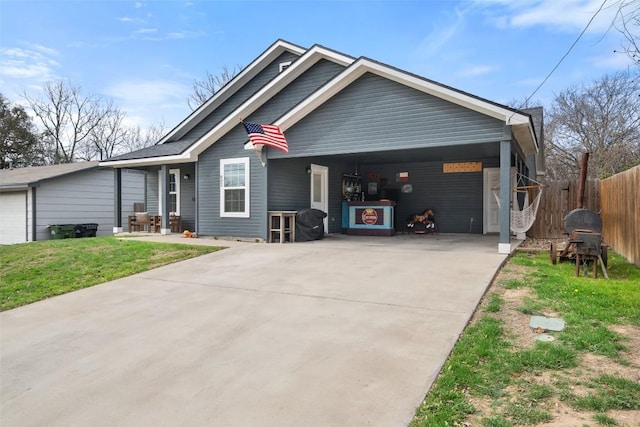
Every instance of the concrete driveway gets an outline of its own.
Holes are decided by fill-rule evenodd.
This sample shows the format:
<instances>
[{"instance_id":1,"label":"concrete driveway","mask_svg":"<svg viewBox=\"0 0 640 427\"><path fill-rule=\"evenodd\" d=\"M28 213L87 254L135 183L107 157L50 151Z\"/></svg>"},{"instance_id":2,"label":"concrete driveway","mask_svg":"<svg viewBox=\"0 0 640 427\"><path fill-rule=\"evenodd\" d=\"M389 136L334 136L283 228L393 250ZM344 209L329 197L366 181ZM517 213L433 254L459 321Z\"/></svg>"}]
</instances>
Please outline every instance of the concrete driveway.
<instances>
[{"instance_id":1,"label":"concrete driveway","mask_svg":"<svg viewBox=\"0 0 640 427\"><path fill-rule=\"evenodd\" d=\"M497 253L497 237L469 235L411 236L382 237L332 236L320 241L282 245L233 242L229 249L1 313L0 425L12 426L406 426L428 390L505 256ZM181 242L215 244L221 241L202 239Z\"/></svg>"}]
</instances>

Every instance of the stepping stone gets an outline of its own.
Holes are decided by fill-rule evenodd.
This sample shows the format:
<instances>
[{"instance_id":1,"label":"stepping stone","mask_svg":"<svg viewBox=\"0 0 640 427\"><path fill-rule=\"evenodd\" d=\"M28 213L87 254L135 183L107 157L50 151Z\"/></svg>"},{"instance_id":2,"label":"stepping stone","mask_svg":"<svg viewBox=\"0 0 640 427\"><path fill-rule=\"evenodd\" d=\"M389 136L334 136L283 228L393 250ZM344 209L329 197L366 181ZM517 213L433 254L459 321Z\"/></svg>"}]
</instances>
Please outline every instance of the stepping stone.
<instances>
[{"instance_id":1,"label":"stepping stone","mask_svg":"<svg viewBox=\"0 0 640 427\"><path fill-rule=\"evenodd\" d=\"M530 327L535 330L554 331L562 331L565 327L565 320L558 318L550 318L542 316L532 316L530 320Z\"/></svg>"},{"instance_id":2,"label":"stepping stone","mask_svg":"<svg viewBox=\"0 0 640 427\"><path fill-rule=\"evenodd\" d=\"M538 335L537 334L536 339L537 341L546 342L550 342L555 341L555 337L552 336L548 334L543 333Z\"/></svg>"}]
</instances>

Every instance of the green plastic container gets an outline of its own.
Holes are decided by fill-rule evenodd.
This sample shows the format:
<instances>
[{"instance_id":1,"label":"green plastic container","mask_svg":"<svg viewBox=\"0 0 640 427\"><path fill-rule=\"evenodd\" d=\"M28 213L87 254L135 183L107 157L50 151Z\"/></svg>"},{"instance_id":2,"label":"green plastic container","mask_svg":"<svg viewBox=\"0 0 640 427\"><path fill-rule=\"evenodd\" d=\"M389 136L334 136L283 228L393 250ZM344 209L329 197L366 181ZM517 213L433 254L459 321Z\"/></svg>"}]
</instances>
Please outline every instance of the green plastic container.
<instances>
[{"instance_id":1,"label":"green plastic container","mask_svg":"<svg viewBox=\"0 0 640 427\"><path fill-rule=\"evenodd\" d=\"M75 238L75 224L61 224L57 225L49 225L52 240L53 239Z\"/></svg>"}]
</instances>

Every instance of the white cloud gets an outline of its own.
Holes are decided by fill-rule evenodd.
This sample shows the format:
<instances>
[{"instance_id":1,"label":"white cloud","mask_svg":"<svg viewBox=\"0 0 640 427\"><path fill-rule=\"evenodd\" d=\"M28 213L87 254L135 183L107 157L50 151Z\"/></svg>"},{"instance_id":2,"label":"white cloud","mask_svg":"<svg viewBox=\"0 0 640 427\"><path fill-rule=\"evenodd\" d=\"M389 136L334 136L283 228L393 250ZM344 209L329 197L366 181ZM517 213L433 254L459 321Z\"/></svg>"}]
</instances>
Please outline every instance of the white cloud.
<instances>
[{"instance_id":1,"label":"white cloud","mask_svg":"<svg viewBox=\"0 0 640 427\"><path fill-rule=\"evenodd\" d=\"M186 85L178 82L167 80L133 80L120 82L110 86L106 89L106 93L111 96L119 98L127 102L134 103L159 105L169 100L178 98L185 100L189 93L190 88Z\"/></svg>"},{"instance_id":2,"label":"white cloud","mask_svg":"<svg viewBox=\"0 0 640 427\"><path fill-rule=\"evenodd\" d=\"M170 39L183 39L187 37L188 36L184 33L180 32L172 32L167 34L167 38Z\"/></svg>"},{"instance_id":3,"label":"white cloud","mask_svg":"<svg viewBox=\"0 0 640 427\"><path fill-rule=\"evenodd\" d=\"M482 75L488 74L496 70L496 68L491 66L483 65L475 65L477 66L472 66L464 69L458 72L457 74L462 77L474 77Z\"/></svg>"},{"instance_id":4,"label":"white cloud","mask_svg":"<svg viewBox=\"0 0 640 427\"><path fill-rule=\"evenodd\" d=\"M464 12L456 8L455 11L455 16L444 19L435 24L430 34L423 39L418 49L418 55L425 57L431 57L437 54L447 43L450 40L461 31L464 25Z\"/></svg>"},{"instance_id":5,"label":"white cloud","mask_svg":"<svg viewBox=\"0 0 640 427\"><path fill-rule=\"evenodd\" d=\"M105 88L105 94L114 99L116 105L120 106L127 114L128 119L141 127L145 127L164 120L172 127L184 118L189 112L187 100L191 90L191 86L175 81L157 79L159 80L140 80L122 81Z\"/></svg>"},{"instance_id":6,"label":"white cloud","mask_svg":"<svg viewBox=\"0 0 640 427\"><path fill-rule=\"evenodd\" d=\"M532 87L536 87L542 82L544 78L542 77L532 77L534 78L521 79L515 82L516 85L527 86Z\"/></svg>"},{"instance_id":7,"label":"white cloud","mask_svg":"<svg viewBox=\"0 0 640 427\"><path fill-rule=\"evenodd\" d=\"M628 55L623 52L611 52L611 54L605 56L605 55L589 58L590 62L596 67L601 69L610 70L619 70L623 69L627 67L631 67L635 64Z\"/></svg>"},{"instance_id":8,"label":"white cloud","mask_svg":"<svg viewBox=\"0 0 640 427\"><path fill-rule=\"evenodd\" d=\"M50 75L51 71L49 67L44 64L40 63L26 64L20 61L4 60L0 63L0 69L3 75L12 78L20 79L35 78L39 78L46 80L46 76Z\"/></svg>"},{"instance_id":9,"label":"white cloud","mask_svg":"<svg viewBox=\"0 0 640 427\"><path fill-rule=\"evenodd\" d=\"M59 54L58 50L44 46L38 44L30 43L25 43L29 48L42 54L48 56L58 56Z\"/></svg>"},{"instance_id":10,"label":"white cloud","mask_svg":"<svg viewBox=\"0 0 640 427\"><path fill-rule=\"evenodd\" d=\"M32 79L41 82L51 79L54 74L54 70L60 67L59 62L49 56L53 55L57 55L57 51L38 45L32 45L33 49L11 48L0 48L0 74L6 77L17 79Z\"/></svg>"},{"instance_id":11,"label":"white cloud","mask_svg":"<svg viewBox=\"0 0 640 427\"><path fill-rule=\"evenodd\" d=\"M140 34L144 34L157 33L158 29L156 28L141 28L137 30L136 29L135 33Z\"/></svg>"},{"instance_id":12,"label":"white cloud","mask_svg":"<svg viewBox=\"0 0 640 427\"><path fill-rule=\"evenodd\" d=\"M581 31L602 5L602 0L534 0L518 1L496 0L470 0L472 4L483 9L490 16L490 20L499 28L512 27L528 28L538 26L543 26L558 31ZM594 32L606 31L610 26L616 15L618 3L614 0L609 0L590 25L589 31Z\"/></svg>"},{"instance_id":13,"label":"white cloud","mask_svg":"<svg viewBox=\"0 0 640 427\"><path fill-rule=\"evenodd\" d=\"M145 20L140 18L127 16L122 16L124 17L114 18L117 20L124 23L139 24L145 24L146 22Z\"/></svg>"},{"instance_id":14,"label":"white cloud","mask_svg":"<svg viewBox=\"0 0 640 427\"><path fill-rule=\"evenodd\" d=\"M152 41L180 40L185 39L192 38L190 39L202 37L204 34L203 32L187 31L178 31L165 33L161 33L156 29L142 29L144 30L139 30L134 33L130 38L138 38L143 40Z\"/></svg>"}]
</instances>

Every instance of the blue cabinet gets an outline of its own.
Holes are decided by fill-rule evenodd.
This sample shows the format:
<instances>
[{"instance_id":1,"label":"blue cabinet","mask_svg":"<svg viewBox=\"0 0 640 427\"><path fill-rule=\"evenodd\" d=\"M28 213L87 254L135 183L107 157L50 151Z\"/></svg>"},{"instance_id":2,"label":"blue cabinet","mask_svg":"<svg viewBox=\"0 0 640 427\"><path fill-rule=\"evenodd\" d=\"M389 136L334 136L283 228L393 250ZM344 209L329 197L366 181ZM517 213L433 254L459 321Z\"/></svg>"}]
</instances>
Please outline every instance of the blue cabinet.
<instances>
[{"instance_id":1,"label":"blue cabinet","mask_svg":"<svg viewBox=\"0 0 640 427\"><path fill-rule=\"evenodd\" d=\"M346 233L353 235L392 236L395 234L394 223L394 210L396 203L393 201L386 200L384 201L365 201L361 202L355 201L345 201L343 204L343 229L344 227L345 219L347 220L347 226ZM345 205L348 216L345 218Z\"/></svg>"}]
</instances>

